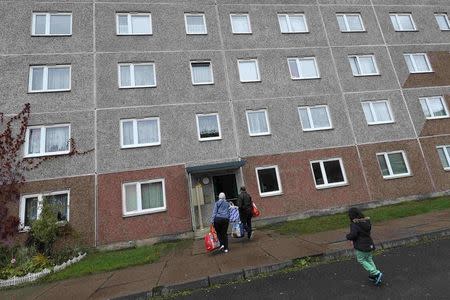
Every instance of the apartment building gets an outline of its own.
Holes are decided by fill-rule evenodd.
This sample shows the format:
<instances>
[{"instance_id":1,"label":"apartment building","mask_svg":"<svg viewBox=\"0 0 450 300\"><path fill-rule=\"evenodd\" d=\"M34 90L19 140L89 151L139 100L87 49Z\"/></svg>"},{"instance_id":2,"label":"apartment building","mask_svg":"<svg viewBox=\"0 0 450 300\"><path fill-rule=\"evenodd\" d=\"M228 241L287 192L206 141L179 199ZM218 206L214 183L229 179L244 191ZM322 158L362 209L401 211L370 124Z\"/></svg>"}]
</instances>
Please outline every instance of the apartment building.
<instances>
[{"instance_id":1,"label":"apartment building","mask_svg":"<svg viewBox=\"0 0 450 300\"><path fill-rule=\"evenodd\" d=\"M213 204L219 192L225 192L229 199L236 198L239 185L245 185L266 219L362 203L437 195L450 192L450 3L446 0L116 0L15 1L0 0L0 111L10 114L16 113L24 103L31 103L32 115L23 154L32 157L62 154L29 173L19 204L11 211L21 217L21 236L25 236L31 221L39 217L40 206L46 199L62 204L59 219L68 222L83 235L87 244L98 246L199 232L208 225ZM66 142L72 136L81 150L95 149L85 156L65 157L69 150Z\"/></svg>"}]
</instances>

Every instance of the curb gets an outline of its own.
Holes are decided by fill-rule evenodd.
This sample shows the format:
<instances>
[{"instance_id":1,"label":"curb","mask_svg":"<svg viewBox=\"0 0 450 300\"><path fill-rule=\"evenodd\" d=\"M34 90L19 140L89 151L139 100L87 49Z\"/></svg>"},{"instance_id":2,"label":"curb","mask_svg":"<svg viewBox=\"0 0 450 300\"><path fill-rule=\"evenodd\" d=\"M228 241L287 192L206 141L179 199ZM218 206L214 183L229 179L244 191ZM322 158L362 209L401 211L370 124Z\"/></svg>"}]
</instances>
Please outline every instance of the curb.
<instances>
[{"instance_id":1,"label":"curb","mask_svg":"<svg viewBox=\"0 0 450 300\"><path fill-rule=\"evenodd\" d=\"M304 256L274 264L263 265L255 267L245 268L239 271L213 275L195 280L183 282L171 285L161 286L154 287L152 290L128 295L110 299L114 300L146 300L155 296L165 296L185 290L191 290L211 287L215 285L228 283L240 280L253 278L261 274L273 272L290 267L294 265L294 260L303 259L310 256ZM445 237L450 235L450 229L443 229L441 230L429 232L395 240L381 242L375 246L379 249L387 249L399 247L411 243L419 242L425 240ZM317 257L321 257L325 259L336 259L336 258L353 256L353 249L346 249L328 252L313 256Z\"/></svg>"}]
</instances>

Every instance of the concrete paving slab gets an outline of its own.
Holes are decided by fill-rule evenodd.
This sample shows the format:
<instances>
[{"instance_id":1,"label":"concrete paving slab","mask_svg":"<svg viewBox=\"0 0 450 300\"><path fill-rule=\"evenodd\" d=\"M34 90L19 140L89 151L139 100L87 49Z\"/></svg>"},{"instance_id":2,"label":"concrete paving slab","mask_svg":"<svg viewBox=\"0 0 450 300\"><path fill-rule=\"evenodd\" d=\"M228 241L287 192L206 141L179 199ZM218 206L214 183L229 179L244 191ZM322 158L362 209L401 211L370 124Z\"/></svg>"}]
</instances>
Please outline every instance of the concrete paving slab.
<instances>
[{"instance_id":1,"label":"concrete paving slab","mask_svg":"<svg viewBox=\"0 0 450 300\"><path fill-rule=\"evenodd\" d=\"M336 242L341 242L339 241L345 240L345 236L348 232L347 228L343 229L341 229L330 231L316 233L299 236L299 238L303 239L303 240L318 244L324 244Z\"/></svg>"},{"instance_id":2,"label":"concrete paving slab","mask_svg":"<svg viewBox=\"0 0 450 300\"><path fill-rule=\"evenodd\" d=\"M9 300L30 300L35 299L46 291L52 288L58 284L58 282L40 285L27 286L22 288L10 289L11 290L0 291L0 299Z\"/></svg>"},{"instance_id":3,"label":"concrete paving slab","mask_svg":"<svg viewBox=\"0 0 450 300\"><path fill-rule=\"evenodd\" d=\"M126 283L130 283L145 280L152 282L151 287L155 286L157 283L166 263L164 262L157 263L151 264L146 265L133 267L121 270L118 270L109 278L106 281L102 286L102 288L111 287L117 285L122 285Z\"/></svg>"},{"instance_id":4,"label":"concrete paving slab","mask_svg":"<svg viewBox=\"0 0 450 300\"><path fill-rule=\"evenodd\" d=\"M218 254L215 258L220 269L220 272L225 273L234 271L248 267L256 266L261 265L272 264L280 261L271 256L266 252L262 249L258 247L245 247L247 248L231 249L230 252L219 255Z\"/></svg>"},{"instance_id":5,"label":"concrete paving slab","mask_svg":"<svg viewBox=\"0 0 450 300\"><path fill-rule=\"evenodd\" d=\"M271 241L261 245L261 249L262 248L272 256L281 261L289 259L294 259L302 257L309 256L317 255L323 253L325 248L312 243L301 240L294 238L284 238L277 240Z\"/></svg>"},{"instance_id":6,"label":"concrete paving slab","mask_svg":"<svg viewBox=\"0 0 450 300\"><path fill-rule=\"evenodd\" d=\"M133 281L134 282L117 285L105 287L98 290L89 297L89 299L94 299L98 300L102 299L109 299L123 296L137 293L142 292L150 291L155 285L153 278L149 280Z\"/></svg>"}]
</instances>

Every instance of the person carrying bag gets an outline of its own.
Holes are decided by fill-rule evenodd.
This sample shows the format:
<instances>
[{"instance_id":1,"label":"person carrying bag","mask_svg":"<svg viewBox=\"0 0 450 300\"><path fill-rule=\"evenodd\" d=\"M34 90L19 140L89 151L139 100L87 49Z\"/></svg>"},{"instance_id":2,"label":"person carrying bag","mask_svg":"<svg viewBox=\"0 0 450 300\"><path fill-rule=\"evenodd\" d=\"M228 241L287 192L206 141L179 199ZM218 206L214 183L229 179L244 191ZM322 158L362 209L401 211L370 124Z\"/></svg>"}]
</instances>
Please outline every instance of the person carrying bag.
<instances>
[{"instance_id":1,"label":"person carrying bag","mask_svg":"<svg viewBox=\"0 0 450 300\"><path fill-rule=\"evenodd\" d=\"M252 227L251 220L253 216L253 203L251 197L247 192L245 187L243 185L240 189L240 193L238 199L238 203L240 218L244 228L247 233L247 236L249 240L252 236Z\"/></svg>"},{"instance_id":2,"label":"person carrying bag","mask_svg":"<svg viewBox=\"0 0 450 300\"><path fill-rule=\"evenodd\" d=\"M211 219L211 223L213 224L217 234L220 244L219 249L224 251L226 253L229 251L228 246L228 241L227 232L229 224L230 216L230 204L225 198L225 194L220 192L219 196L219 200L215 203Z\"/></svg>"}]
</instances>

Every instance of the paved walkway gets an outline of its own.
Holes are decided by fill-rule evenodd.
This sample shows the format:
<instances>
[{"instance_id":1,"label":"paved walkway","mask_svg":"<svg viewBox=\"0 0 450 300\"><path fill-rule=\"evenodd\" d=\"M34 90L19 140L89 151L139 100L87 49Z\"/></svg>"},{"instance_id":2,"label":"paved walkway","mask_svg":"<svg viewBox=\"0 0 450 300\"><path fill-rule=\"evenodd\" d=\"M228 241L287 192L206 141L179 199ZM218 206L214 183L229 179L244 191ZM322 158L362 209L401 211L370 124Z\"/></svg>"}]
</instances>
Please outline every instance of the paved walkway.
<instances>
[{"instance_id":1,"label":"paved walkway","mask_svg":"<svg viewBox=\"0 0 450 300\"><path fill-rule=\"evenodd\" d=\"M245 268L277 263L292 259L308 256L325 254L350 248L349 244L345 239L347 228L319 233L293 236L283 236L268 230L256 231L254 239L230 239L230 252L226 254L222 253L216 254L205 253L203 240L195 240L190 247L183 249L176 249L162 258L159 262L100 274L35 286L31 286L15 290L0 292L0 299L106 299L151 290L154 286L174 284L220 274L241 270ZM436 231L450 229L450 210L445 210L440 212L436 212L378 223L372 227L373 236L376 243L398 240Z\"/></svg>"}]
</instances>

